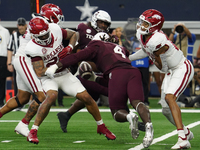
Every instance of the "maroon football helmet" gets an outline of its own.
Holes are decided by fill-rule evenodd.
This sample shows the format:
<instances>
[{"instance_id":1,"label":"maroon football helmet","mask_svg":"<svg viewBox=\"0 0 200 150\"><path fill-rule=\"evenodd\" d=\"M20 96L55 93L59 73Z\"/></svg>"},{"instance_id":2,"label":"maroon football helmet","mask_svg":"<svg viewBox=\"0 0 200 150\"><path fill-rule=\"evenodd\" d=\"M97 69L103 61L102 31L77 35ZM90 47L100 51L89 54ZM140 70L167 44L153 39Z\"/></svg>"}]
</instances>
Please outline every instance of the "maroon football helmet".
<instances>
[{"instance_id":1,"label":"maroon football helmet","mask_svg":"<svg viewBox=\"0 0 200 150\"><path fill-rule=\"evenodd\" d=\"M37 43L41 45L47 45L51 42L51 38L50 34L49 25L48 21L41 17L34 17L36 18L32 18L29 23L29 30L33 37L36 43Z\"/></svg>"},{"instance_id":2,"label":"maroon football helmet","mask_svg":"<svg viewBox=\"0 0 200 150\"><path fill-rule=\"evenodd\" d=\"M164 17L161 12L157 11L159 10L152 9L150 9L145 11L140 15L139 20L139 22L137 24L138 28L139 26L138 31L143 35L151 33L154 33L161 30L162 27L164 22ZM149 24L148 28L146 28L143 26L141 26L144 21L148 23ZM147 29L145 31L141 30L141 28L143 29Z\"/></svg>"},{"instance_id":3,"label":"maroon football helmet","mask_svg":"<svg viewBox=\"0 0 200 150\"><path fill-rule=\"evenodd\" d=\"M41 7L40 15L44 17L47 21L51 23L55 23L59 24L59 23L64 21L64 16L61 9L60 8L60 7L54 4L48 3L50 4L46 4Z\"/></svg>"}]
</instances>

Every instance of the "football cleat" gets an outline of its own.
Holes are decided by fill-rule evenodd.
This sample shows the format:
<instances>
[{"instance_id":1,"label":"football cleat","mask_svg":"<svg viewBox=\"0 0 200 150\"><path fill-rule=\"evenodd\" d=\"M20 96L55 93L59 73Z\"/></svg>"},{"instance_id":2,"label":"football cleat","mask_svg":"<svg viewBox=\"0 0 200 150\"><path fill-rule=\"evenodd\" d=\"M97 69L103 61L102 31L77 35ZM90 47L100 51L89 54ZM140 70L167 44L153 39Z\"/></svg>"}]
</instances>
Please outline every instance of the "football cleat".
<instances>
[{"instance_id":1,"label":"football cleat","mask_svg":"<svg viewBox=\"0 0 200 150\"><path fill-rule=\"evenodd\" d=\"M108 140L115 140L116 138L116 137L113 133L109 131L105 125L106 124L101 124L103 125L98 125L97 130L97 134L98 132L101 136L102 133Z\"/></svg>"},{"instance_id":2,"label":"football cleat","mask_svg":"<svg viewBox=\"0 0 200 150\"><path fill-rule=\"evenodd\" d=\"M28 125L24 124L21 120L16 127L15 130L15 132L18 134L20 134L26 137L28 136L29 132L29 130Z\"/></svg>"},{"instance_id":3,"label":"football cleat","mask_svg":"<svg viewBox=\"0 0 200 150\"><path fill-rule=\"evenodd\" d=\"M189 141L188 142L187 138L183 138L179 136L178 141L173 147L170 148L173 149L187 149L191 147L191 145Z\"/></svg>"},{"instance_id":4,"label":"football cleat","mask_svg":"<svg viewBox=\"0 0 200 150\"><path fill-rule=\"evenodd\" d=\"M67 125L70 118L70 116L69 118L65 112L60 112L57 114L60 124L60 126L63 132L66 133L67 131Z\"/></svg>"},{"instance_id":5,"label":"football cleat","mask_svg":"<svg viewBox=\"0 0 200 150\"><path fill-rule=\"evenodd\" d=\"M131 114L127 117L132 117L128 120L130 120L130 124L129 128L131 129L131 134L133 139L137 139L139 135L138 124L138 116L135 114L131 112L128 114Z\"/></svg>"},{"instance_id":6,"label":"football cleat","mask_svg":"<svg viewBox=\"0 0 200 150\"><path fill-rule=\"evenodd\" d=\"M152 123L147 122L145 126L146 127L146 131L145 136L143 139L143 146L146 148L150 146L153 140L153 136L154 138L153 132L154 132Z\"/></svg>"},{"instance_id":7,"label":"football cleat","mask_svg":"<svg viewBox=\"0 0 200 150\"><path fill-rule=\"evenodd\" d=\"M27 141L29 141L31 143L38 144L39 142L38 138L37 137L37 131L39 131L35 129L31 129L27 137Z\"/></svg>"},{"instance_id":8,"label":"football cleat","mask_svg":"<svg viewBox=\"0 0 200 150\"><path fill-rule=\"evenodd\" d=\"M184 135L187 137L187 140L192 140L194 137L193 133L187 128L188 133Z\"/></svg>"}]
</instances>

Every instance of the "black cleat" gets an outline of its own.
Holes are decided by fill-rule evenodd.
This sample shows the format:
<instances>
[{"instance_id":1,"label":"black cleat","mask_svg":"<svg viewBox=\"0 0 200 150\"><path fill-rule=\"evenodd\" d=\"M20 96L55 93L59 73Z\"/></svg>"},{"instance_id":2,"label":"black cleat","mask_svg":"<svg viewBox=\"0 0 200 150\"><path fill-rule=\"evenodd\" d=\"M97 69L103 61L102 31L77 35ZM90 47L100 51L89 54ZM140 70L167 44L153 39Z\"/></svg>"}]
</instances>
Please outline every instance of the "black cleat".
<instances>
[{"instance_id":1,"label":"black cleat","mask_svg":"<svg viewBox=\"0 0 200 150\"><path fill-rule=\"evenodd\" d=\"M57 114L60 124L60 126L63 132L66 133L67 131L67 125L70 118L65 112L60 112Z\"/></svg>"}]
</instances>

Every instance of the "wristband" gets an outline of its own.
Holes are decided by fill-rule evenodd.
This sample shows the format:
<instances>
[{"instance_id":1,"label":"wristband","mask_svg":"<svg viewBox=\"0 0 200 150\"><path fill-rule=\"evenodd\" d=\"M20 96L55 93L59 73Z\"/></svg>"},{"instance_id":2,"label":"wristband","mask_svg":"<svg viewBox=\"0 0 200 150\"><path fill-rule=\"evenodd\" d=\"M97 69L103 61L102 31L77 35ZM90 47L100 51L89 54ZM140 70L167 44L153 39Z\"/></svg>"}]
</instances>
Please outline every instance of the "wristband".
<instances>
[{"instance_id":1,"label":"wristband","mask_svg":"<svg viewBox=\"0 0 200 150\"><path fill-rule=\"evenodd\" d=\"M68 46L70 46L73 50L73 47L70 43Z\"/></svg>"},{"instance_id":2,"label":"wristband","mask_svg":"<svg viewBox=\"0 0 200 150\"><path fill-rule=\"evenodd\" d=\"M10 63L8 64L6 65L13 65Z\"/></svg>"},{"instance_id":3,"label":"wristband","mask_svg":"<svg viewBox=\"0 0 200 150\"><path fill-rule=\"evenodd\" d=\"M172 32L170 33L174 35L176 33Z\"/></svg>"}]
</instances>

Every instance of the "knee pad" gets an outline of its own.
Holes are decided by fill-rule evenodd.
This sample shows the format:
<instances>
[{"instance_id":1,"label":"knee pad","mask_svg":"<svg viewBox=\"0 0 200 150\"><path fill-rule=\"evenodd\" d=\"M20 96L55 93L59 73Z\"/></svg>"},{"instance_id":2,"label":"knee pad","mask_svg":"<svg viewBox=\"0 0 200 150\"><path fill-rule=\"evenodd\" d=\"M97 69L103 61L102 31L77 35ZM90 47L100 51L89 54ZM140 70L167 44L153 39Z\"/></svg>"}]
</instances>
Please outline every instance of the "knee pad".
<instances>
[{"instance_id":1,"label":"knee pad","mask_svg":"<svg viewBox=\"0 0 200 150\"><path fill-rule=\"evenodd\" d=\"M16 95L15 99L18 105L18 107L22 107L22 106L19 101L18 97Z\"/></svg>"}]
</instances>

